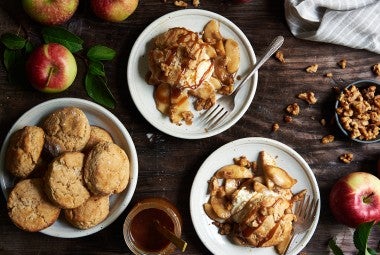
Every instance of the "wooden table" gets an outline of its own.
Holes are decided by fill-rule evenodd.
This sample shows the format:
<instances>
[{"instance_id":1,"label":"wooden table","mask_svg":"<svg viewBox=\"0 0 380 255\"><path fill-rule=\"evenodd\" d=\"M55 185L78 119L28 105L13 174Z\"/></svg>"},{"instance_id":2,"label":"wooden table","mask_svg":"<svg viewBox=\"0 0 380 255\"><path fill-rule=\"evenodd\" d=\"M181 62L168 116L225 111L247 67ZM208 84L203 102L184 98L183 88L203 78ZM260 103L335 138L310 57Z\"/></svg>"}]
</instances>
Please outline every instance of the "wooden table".
<instances>
[{"instance_id":1,"label":"wooden table","mask_svg":"<svg viewBox=\"0 0 380 255\"><path fill-rule=\"evenodd\" d=\"M183 237L189 244L185 254L210 254L197 236L190 217L189 199L192 182L201 164L214 150L227 143L243 137L267 137L286 144L298 152L309 164L317 179L322 199L322 208L319 223L314 236L304 250L308 254L328 254L327 241L334 236L346 254L356 254L352 239L352 230L336 222L331 213L328 204L329 191L338 178L356 170L375 173L376 160L380 157L380 144L360 144L347 140L332 122L335 80L350 82L360 79L380 79L371 72L371 66L380 62L380 56L371 52L328 44L301 40L293 37L287 26L284 15L283 1L273 1L255 0L248 4L233 4L229 1L202 0L200 8L221 14L239 26L251 42L256 53L259 57L266 45L277 35L282 35L286 38L282 50L287 61L284 65L272 57L259 71L258 89L250 107L244 116L230 129L214 137L197 140L185 140L166 135L149 124L138 111L129 94L126 75L127 61L132 45L143 29L160 16L179 9L171 3L164 3L159 0L143 0L133 15L124 22L118 24L99 21L91 12L87 1L81 1L78 11L65 26L85 40L86 45L103 44L115 49L118 54L115 60L106 64L110 88L117 100L117 106L112 112L122 121L130 133L137 149L139 161L139 177L137 187L131 203L121 216L107 228L90 236L74 239L60 239L37 233L22 232L12 224L7 215L5 200L1 195L0 224L0 254L131 254L124 242L122 234L122 224L133 203L142 198L149 196L166 197L179 207L184 219ZM84 65L79 61L78 76L73 86L60 94L44 94L23 85L9 85L3 65L0 74L0 142L2 142L12 125L25 111L38 104L50 99L64 97L78 97L90 100L84 88ZM16 1L2 1L0 12L1 33L21 31L20 24L35 40L41 27L29 19ZM290 124L283 121L285 106L297 101L301 107L301 112ZM318 100L317 104L309 106L295 97L299 93L313 90ZM346 152L353 152L354 158L350 164L341 163L337 157ZM372 248L378 246L380 232L378 228L371 235L369 243ZM315 63L319 64L318 73L305 73L305 67ZM333 133L335 141L328 144L321 144L321 137ZM336 63L344 58L349 62L346 69L339 68ZM280 129L276 132L271 131L272 123L279 123ZM324 77L327 72L332 72L334 79ZM328 122L324 127L319 122L324 118Z\"/></svg>"}]
</instances>

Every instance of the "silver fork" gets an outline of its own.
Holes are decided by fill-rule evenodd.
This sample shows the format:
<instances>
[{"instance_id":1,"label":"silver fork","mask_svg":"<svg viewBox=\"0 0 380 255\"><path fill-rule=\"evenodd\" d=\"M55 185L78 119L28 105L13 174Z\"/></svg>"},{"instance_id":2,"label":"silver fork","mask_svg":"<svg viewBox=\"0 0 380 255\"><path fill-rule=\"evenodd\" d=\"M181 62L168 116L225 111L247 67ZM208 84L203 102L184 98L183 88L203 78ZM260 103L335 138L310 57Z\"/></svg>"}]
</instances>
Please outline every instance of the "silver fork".
<instances>
[{"instance_id":1,"label":"silver fork","mask_svg":"<svg viewBox=\"0 0 380 255\"><path fill-rule=\"evenodd\" d=\"M284 41L283 36L277 36L266 49L263 57L256 63L251 71L236 85L234 90L232 94L219 98L216 104L208 110L202 114L201 114L199 118L199 122L203 122L205 127L209 127L206 129L210 129L214 127L224 119L227 115L229 113L234 110L235 104L235 97L238 93L243 84L245 84L260 67L280 48Z\"/></svg>"},{"instance_id":2,"label":"silver fork","mask_svg":"<svg viewBox=\"0 0 380 255\"><path fill-rule=\"evenodd\" d=\"M295 237L309 230L314 220L317 210L319 202L320 201L316 198L313 197L312 200L308 194L304 198L299 201L295 209L294 213L297 217L297 221L293 224L293 230L292 237L285 251L285 254L288 254L289 249L291 245L295 239Z\"/></svg>"}]
</instances>

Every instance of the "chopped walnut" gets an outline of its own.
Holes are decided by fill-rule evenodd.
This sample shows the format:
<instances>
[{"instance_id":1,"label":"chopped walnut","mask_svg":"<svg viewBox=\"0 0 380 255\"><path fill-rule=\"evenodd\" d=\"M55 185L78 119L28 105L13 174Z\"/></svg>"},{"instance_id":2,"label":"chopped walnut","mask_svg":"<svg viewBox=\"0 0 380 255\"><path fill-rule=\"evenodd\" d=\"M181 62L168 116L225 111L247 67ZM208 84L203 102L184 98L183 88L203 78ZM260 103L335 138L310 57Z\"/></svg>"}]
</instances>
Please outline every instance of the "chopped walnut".
<instances>
[{"instance_id":1,"label":"chopped walnut","mask_svg":"<svg viewBox=\"0 0 380 255\"><path fill-rule=\"evenodd\" d=\"M347 60L345 59L343 59L341 60L337 63L342 69L345 69L347 65Z\"/></svg>"},{"instance_id":2,"label":"chopped walnut","mask_svg":"<svg viewBox=\"0 0 380 255\"><path fill-rule=\"evenodd\" d=\"M247 156L242 156L238 158L234 158L234 160L233 158L234 164L244 167L249 168L251 167L251 162L245 157Z\"/></svg>"},{"instance_id":3,"label":"chopped walnut","mask_svg":"<svg viewBox=\"0 0 380 255\"><path fill-rule=\"evenodd\" d=\"M182 116L184 120L187 125L191 125L192 123L192 121L194 116L192 112L190 111L185 111L181 113Z\"/></svg>"},{"instance_id":4,"label":"chopped walnut","mask_svg":"<svg viewBox=\"0 0 380 255\"><path fill-rule=\"evenodd\" d=\"M323 137L321 141L323 145L324 144L325 144L333 142L335 138L333 135L327 135Z\"/></svg>"},{"instance_id":5,"label":"chopped walnut","mask_svg":"<svg viewBox=\"0 0 380 255\"><path fill-rule=\"evenodd\" d=\"M222 223L214 221L212 224L213 224L217 227L219 228L218 233L222 235L229 235L231 233L232 227L230 223Z\"/></svg>"},{"instance_id":6,"label":"chopped walnut","mask_svg":"<svg viewBox=\"0 0 380 255\"><path fill-rule=\"evenodd\" d=\"M294 116L297 116L300 112L300 108L298 104L297 103L293 103L293 104L288 105L286 109L286 111L290 114Z\"/></svg>"},{"instance_id":7,"label":"chopped walnut","mask_svg":"<svg viewBox=\"0 0 380 255\"><path fill-rule=\"evenodd\" d=\"M317 100L314 93L312 92L303 92L305 93L301 93L297 95L298 98L303 100L307 102L309 104L314 104L318 101Z\"/></svg>"},{"instance_id":8,"label":"chopped walnut","mask_svg":"<svg viewBox=\"0 0 380 255\"><path fill-rule=\"evenodd\" d=\"M318 64L314 64L306 68L306 72L311 73L316 73L318 69Z\"/></svg>"},{"instance_id":9,"label":"chopped walnut","mask_svg":"<svg viewBox=\"0 0 380 255\"><path fill-rule=\"evenodd\" d=\"M351 153L347 153L340 155L339 159L344 163L348 164L351 163L352 159L353 161L353 154Z\"/></svg>"},{"instance_id":10,"label":"chopped walnut","mask_svg":"<svg viewBox=\"0 0 380 255\"><path fill-rule=\"evenodd\" d=\"M377 76L380 76L380 63L376 63L378 64L373 65L372 69L373 73Z\"/></svg>"},{"instance_id":11,"label":"chopped walnut","mask_svg":"<svg viewBox=\"0 0 380 255\"><path fill-rule=\"evenodd\" d=\"M274 123L272 126L272 131L275 132L278 130L279 130L280 127L278 123Z\"/></svg>"},{"instance_id":12,"label":"chopped walnut","mask_svg":"<svg viewBox=\"0 0 380 255\"><path fill-rule=\"evenodd\" d=\"M291 116L287 115L285 115L284 118L284 122L289 123L293 121L293 118Z\"/></svg>"},{"instance_id":13,"label":"chopped walnut","mask_svg":"<svg viewBox=\"0 0 380 255\"><path fill-rule=\"evenodd\" d=\"M199 7L200 3L200 0L193 0L192 4L193 2L193 6L198 7Z\"/></svg>"},{"instance_id":14,"label":"chopped walnut","mask_svg":"<svg viewBox=\"0 0 380 255\"><path fill-rule=\"evenodd\" d=\"M338 115L341 126L349 133L350 137L362 140L371 140L375 139L379 136L380 130L380 95L376 95L376 86L370 86L364 89L360 90L355 86L351 86L350 88L346 88L338 98L339 104L336 112Z\"/></svg>"},{"instance_id":15,"label":"chopped walnut","mask_svg":"<svg viewBox=\"0 0 380 255\"><path fill-rule=\"evenodd\" d=\"M178 7L186 7L189 5L187 3L181 0L177 1L174 1L174 5Z\"/></svg>"},{"instance_id":16,"label":"chopped walnut","mask_svg":"<svg viewBox=\"0 0 380 255\"><path fill-rule=\"evenodd\" d=\"M320 123L323 127L324 126L326 125L326 121L323 117L320 121Z\"/></svg>"},{"instance_id":17,"label":"chopped walnut","mask_svg":"<svg viewBox=\"0 0 380 255\"><path fill-rule=\"evenodd\" d=\"M332 78L333 77L333 73L329 72L330 73L326 73L325 76L325 77Z\"/></svg>"},{"instance_id":18,"label":"chopped walnut","mask_svg":"<svg viewBox=\"0 0 380 255\"><path fill-rule=\"evenodd\" d=\"M277 51L275 55L275 58L281 62L281 63L285 63L285 60L284 55L282 51Z\"/></svg>"}]
</instances>

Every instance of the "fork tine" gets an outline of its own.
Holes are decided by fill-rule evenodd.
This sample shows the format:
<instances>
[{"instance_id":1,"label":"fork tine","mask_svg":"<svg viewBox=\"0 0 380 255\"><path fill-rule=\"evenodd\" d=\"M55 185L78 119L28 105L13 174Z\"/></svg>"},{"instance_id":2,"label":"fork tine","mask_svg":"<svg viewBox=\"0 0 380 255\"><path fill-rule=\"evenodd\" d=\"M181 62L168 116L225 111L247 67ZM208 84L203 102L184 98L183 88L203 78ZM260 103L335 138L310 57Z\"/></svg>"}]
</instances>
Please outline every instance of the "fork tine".
<instances>
[{"instance_id":1,"label":"fork tine","mask_svg":"<svg viewBox=\"0 0 380 255\"><path fill-rule=\"evenodd\" d=\"M228 113L228 112L226 109L225 111L223 107L220 112L219 110L219 112L218 115L214 116L217 117L219 115L219 117L213 121L207 129L211 129L215 127L217 124L221 123L221 122L225 117Z\"/></svg>"},{"instance_id":2,"label":"fork tine","mask_svg":"<svg viewBox=\"0 0 380 255\"><path fill-rule=\"evenodd\" d=\"M214 123L216 117L217 119L219 115L223 112L224 108L222 106L218 105L217 108L214 109L212 114L208 114L210 115L204 120L205 126L210 125L208 124Z\"/></svg>"},{"instance_id":3,"label":"fork tine","mask_svg":"<svg viewBox=\"0 0 380 255\"><path fill-rule=\"evenodd\" d=\"M199 120L203 122L203 121L207 121L209 118L213 116L220 106L218 103L217 105L215 105L209 109L207 110L202 114L200 116Z\"/></svg>"}]
</instances>

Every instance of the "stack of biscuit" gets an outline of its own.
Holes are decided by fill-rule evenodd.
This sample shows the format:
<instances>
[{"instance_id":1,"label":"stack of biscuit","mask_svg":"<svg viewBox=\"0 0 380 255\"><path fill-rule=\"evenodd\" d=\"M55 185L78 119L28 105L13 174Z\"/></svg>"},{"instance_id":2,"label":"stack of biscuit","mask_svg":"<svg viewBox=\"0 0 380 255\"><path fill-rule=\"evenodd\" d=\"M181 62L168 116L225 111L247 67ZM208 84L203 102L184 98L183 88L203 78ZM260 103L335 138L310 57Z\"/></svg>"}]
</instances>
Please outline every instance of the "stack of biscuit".
<instances>
[{"instance_id":1,"label":"stack of biscuit","mask_svg":"<svg viewBox=\"0 0 380 255\"><path fill-rule=\"evenodd\" d=\"M11 137L7 148L5 160L5 168L19 180L11 191L7 202L8 212L11 219L16 226L26 231L35 232L47 228L57 220L62 210L65 220L78 229L87 229L97 225L107 218L109 211L109 195L120 193L126 188L129 182L129 159L124 150L114 143L112 136L105 130L96 126L91 126L85 114L81 109L74 107L66 107L57 110L49 115L40 126L27 126L15 132Z\"/></svg>"}]
</instances>

